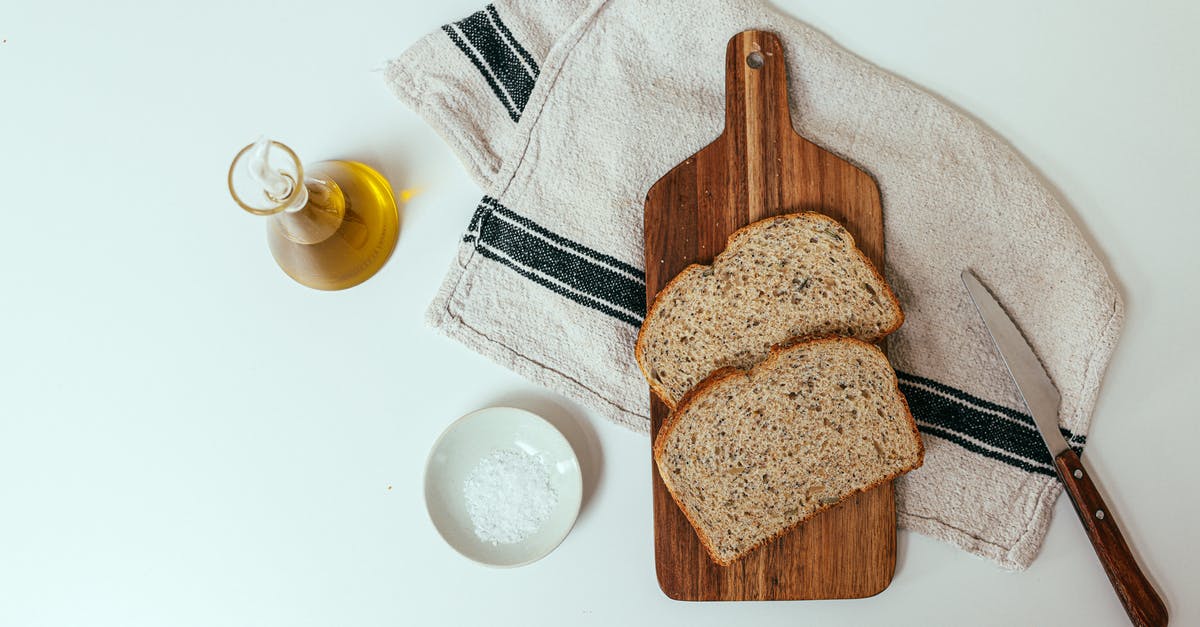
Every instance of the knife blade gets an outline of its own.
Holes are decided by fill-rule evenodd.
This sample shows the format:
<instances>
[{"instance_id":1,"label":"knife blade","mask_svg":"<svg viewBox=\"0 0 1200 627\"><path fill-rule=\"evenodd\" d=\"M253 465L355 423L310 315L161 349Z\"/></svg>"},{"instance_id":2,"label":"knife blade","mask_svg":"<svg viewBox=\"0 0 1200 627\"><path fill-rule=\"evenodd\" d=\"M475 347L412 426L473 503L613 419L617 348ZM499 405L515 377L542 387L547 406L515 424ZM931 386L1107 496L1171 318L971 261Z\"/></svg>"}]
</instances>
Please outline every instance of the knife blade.
<instances>
[{"instance_id":1,"label":"knife blade","mask_svg":"<svg viewBox=\"0 0 1200 627\"><path fill-rule=\"evenodd\" d=\"M970 270L963 270L961 279L1016 387L1026 405L1038 431L1046 444L1055 469L1106 572L1132 623L1139 626L1159 626L1168 624L1167 609L1151 583L1140 568L1091 476L1085 469L1075 451L1069 448L1058 426L1059 393L1031 347L1019 329L1000 304Z\"/></svg>"},{"instance_id":2,"label":"knife blade","mask_svg":"<svg viewBox=\"0 0 1200 627\"><path fill-rule=\"evenodd\" d=\"M1052 456L1057 456L1069 447L1059 428L1058 413L1060 402L1060 395L1035 354L1026 341L1020 331L997 302L970 271L963 271L961 278L1013 380Z\"/></svg>"}]
</instances>

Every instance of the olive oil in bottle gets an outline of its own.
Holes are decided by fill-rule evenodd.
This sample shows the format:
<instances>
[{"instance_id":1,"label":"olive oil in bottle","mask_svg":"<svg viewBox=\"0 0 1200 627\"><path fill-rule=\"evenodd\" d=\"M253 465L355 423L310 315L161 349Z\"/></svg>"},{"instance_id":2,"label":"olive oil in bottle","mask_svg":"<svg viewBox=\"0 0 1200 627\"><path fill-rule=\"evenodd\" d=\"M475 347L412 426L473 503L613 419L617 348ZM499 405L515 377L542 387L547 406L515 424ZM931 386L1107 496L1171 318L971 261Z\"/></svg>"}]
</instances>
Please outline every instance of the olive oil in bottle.
<instances>
[{"instance_id":1,"label":"olive oil in bottle","mask_svg":"<svg viewBox=\"0 0 1200 627\"><path fill-rule=\"evenodd\" d=\"M321 161L306 169L292 150L280 142L261 140L244 148L235 157L229 172L229 189L238 205L251 214L267 216L267 239L273 257L284 272L301 284L320 290L340 290L359 284L374 275L390 257L397 241L399 225L398 207L389 183L377 171L361 163L349 161Z\"/></svg>"}]
</instances>

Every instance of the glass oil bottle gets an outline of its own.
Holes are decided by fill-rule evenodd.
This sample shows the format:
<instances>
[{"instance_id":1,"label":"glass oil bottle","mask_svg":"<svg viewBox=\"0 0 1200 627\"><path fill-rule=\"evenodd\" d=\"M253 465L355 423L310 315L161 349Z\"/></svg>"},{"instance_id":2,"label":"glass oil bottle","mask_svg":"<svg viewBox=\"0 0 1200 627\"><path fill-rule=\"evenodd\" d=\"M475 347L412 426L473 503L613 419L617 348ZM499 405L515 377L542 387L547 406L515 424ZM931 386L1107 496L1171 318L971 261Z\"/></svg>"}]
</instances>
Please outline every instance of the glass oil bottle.
<instances>
[{"instance_id":1,"label":"glass oil bottle","mask_svg":"<svg viewBox=\"0 0 1200 627\"><path fill-rule=\"evenodd\" d=\"M399 226L398 206L388 181L375 170L361 163L350 161L321 161L306 169L292 149L279 142L262 139L245 147L235 156L228 175L229 190L239 207L252 214L267 217L267 239L273 257L283 271L299 283L319 290L340 290L359 284L374 275L388 260L397 242Z\"/></svg>"}]
</instances>

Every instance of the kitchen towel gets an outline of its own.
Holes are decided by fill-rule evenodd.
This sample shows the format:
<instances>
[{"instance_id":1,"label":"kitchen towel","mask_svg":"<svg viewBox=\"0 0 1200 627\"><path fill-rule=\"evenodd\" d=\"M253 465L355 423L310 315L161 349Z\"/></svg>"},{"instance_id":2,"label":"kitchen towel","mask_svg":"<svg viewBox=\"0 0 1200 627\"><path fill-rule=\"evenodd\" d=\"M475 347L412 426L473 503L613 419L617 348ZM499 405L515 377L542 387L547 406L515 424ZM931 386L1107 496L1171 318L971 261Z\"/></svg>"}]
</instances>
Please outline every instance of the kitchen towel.
<instances>
[{"instance_id":1,"label":"kitchen towel","mask_svg":"<svg viewBox=\"0 0 1200 627\"><path fill-rule=\"evenodd\" d=\"M970 267L1006 307L1033 346L1061 393L1060 424L1073 447L1082 448L1100 382L1124 319L1122 303L1103 266L1049 190L1009 146L951 105L857 57L815 30L754 0L500 0L423 38L386 66L385 77L394 93L440 131L486 194L470 216L453 264L427 315L432 326L500 363L635 430L648 431L648 391L632 356L636 333L644 313L643 202L648 188L666 171L715 139L723 129L725 43L737 32L754 27L779 34L787 57L793 123L800 134L873 174L882 191L886 245L885 275L901 300L908 321L889 340L889 353L927 446L925 465L897 482L898 523L1014 569L1026 568L1036 556L1060 489L1051 460L958 277Z\"/></svg>"}]
</instances>

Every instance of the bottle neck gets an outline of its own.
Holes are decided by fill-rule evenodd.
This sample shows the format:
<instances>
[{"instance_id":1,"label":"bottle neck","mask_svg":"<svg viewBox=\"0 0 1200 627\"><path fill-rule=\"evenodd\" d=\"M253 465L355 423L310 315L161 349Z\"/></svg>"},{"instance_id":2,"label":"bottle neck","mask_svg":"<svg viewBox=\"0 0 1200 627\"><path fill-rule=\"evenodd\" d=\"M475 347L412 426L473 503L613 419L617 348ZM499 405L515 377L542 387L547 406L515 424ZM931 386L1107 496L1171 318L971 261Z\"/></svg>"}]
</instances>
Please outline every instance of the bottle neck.
<instances>
[{"instance_id":1,"label":"bottle neck","mask_svg":"<svg viewBox=\"0 0 1200 627\"><path fill-rule=\"evenodd\" d=\"M293 206L271 216L272 227L278 229L283 237L298 244L314 244L324 241L336 232L341 225L346 209L346 196L332 179L308 176L304 181L305 193L300 194Z\"/></svg>"}]
</instances>

